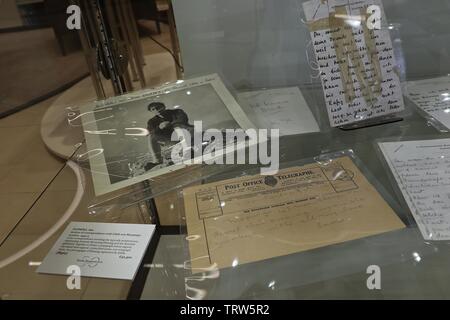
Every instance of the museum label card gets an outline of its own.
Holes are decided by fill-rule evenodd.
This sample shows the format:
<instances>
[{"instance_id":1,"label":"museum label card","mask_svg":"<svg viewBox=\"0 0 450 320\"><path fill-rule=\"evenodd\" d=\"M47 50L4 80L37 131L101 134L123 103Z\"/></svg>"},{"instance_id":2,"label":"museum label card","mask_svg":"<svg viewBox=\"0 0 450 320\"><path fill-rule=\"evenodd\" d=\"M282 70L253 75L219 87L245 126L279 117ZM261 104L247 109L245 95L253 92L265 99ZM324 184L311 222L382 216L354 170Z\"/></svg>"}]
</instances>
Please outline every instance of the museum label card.
<instances>
[{"instance_id":1,"label":"museum label card","mask_svg":"<svg viewBox=\"0 0 450 320\"><path fill-rule=\"evenodd\" d=\"M312 40L312 47L316 57L330 123L332 127L336 127L391 114L404 110L404 105L400 81L395 69L396 65L393 48L388 28L382 25L381 29L369 28L366 23L370 15L367 11L368 6L375 5L380 7L382 23L385 19L381 0L311 0L303 5Z\"/></svg>"},{"instance_id":2,"label":"museum label card","mask_svg":"<svg viewBox=\"0 0 450 320\"><path fill-rule=\"evenodd\" d=\"M82 277L94 277L129 280L133 280L155 230L155 225L139 224L97 223L72 222L66 229L50 251L38 269L37 273L51 274L72 275L67 269L72 266L79 266Z\"/></svg>"},{"instance_id":3,"label":"museum label card","mask_svg":"<svg viewBox=\"0 0 450 320\"><path fill-rule=\"evenodd\" d=\"M350 157L344 156L325 163L312 163L308 165L283 170L272 176L249 176L188 188L183 191L192 270L194 272L209 270L214 266L224 268L290 254L400 229L405 226L391 208L355 165Z\"/></svg>"},{"instance_id":4,"label":"museum label card","mask_svg":"<svg viewBox=\"0 0 450 320\"><path fill-rule=\"evenodd\" d=\"M386 160L423 236L427 240L450 240L450 139L441 139L437 140L389 142L378 143Z\"/></svg>"},{"instance_id":5,"label":"museum label card","mask_svg":"<svg viewBox=\"0 0 450 320\"><path fill-rule=\"evenodd\" d=\"M298 87L283 88L243 92L238 94L238 99L243 106L244 103L250 107L253 117L249 116L252 122L260 129L280 129L280 136L302 134L306 133L319 132L320 130L318 125L301 92Z\"/></svg>"},{"instance_id":6,"label":"museum label card","mask_svg":"<svg viewBox=\"0 0 450 320\"><path fill-rule=\"evenodd\" d=\"M417 107L438 121L448 129L450 129L450 77L443 77L439 78L416 81L411 81L407 83L406 96L417 105Z\"/></svg>"}]
</instances>

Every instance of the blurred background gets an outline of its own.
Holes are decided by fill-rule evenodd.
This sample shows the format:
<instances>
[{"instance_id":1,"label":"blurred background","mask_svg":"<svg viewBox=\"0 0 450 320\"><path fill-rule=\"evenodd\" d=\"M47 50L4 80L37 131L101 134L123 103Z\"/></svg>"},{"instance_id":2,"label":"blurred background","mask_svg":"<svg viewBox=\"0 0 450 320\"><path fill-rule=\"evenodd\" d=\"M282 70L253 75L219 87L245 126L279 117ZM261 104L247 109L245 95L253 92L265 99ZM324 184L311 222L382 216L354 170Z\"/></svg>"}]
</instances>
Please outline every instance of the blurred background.
<instances>
[{"instance_id":1,"label":"blurred background","mask_svg":"<svg viewBox=\"0 0 450 320\"><path fill-rule=\"evenodd\" d=\"M107 66L107 61L102 61L99 27L99 21L94 21L99 10L91 3L97 3L102 10L105 25L110 38L115 38L116 44L110 44L126 57L122 63L128 70L130 79L121 79L129 83L122 85L122 91L117 92L113 90L115 94L146 86L157 85L158 81L152 81L150 74L144 74L145 57L153 54L165 52L169 54L169 63L176 64L171 57L173 48L169 23L171 6L167 0L101 0L97 1L43 0L0 0L0 118L34 105L69 88L91 74L99 99L108 95L105 80L110 80L113 76L102 70L102 63ZM82 31L70 30L65 26L69 14L65 12L70 4L78 4L86 17ZM139 86L132 85L133 80L139 82ZM134 55L138 50L140 55ZM103 85L96 83L103 81Z\"/></svg>"}]
</instances>

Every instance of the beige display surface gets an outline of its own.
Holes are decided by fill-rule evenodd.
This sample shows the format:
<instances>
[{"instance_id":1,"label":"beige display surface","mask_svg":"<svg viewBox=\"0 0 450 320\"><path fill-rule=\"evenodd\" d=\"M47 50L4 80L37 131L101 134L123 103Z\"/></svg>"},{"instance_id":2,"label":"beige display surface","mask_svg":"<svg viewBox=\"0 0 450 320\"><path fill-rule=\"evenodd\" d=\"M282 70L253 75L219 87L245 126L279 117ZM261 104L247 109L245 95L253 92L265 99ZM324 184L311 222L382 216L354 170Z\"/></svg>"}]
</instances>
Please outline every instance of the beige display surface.
<instances>
[{"instance_id":1,"label":"beige display surface","mask_svg":"<svg viewBox=\"0 0 450 320\"><path fill-rule=\"evenodd\" d=\"M341 157L334 160L327 165L316 163L284 170L273 176L252 176L228 180L189 188L183 191L192 271L197 272L213 267L222 268L268 259L400 229L406 227L371 184L367 180L349 157Z\"/></svg>"}]
</instances>

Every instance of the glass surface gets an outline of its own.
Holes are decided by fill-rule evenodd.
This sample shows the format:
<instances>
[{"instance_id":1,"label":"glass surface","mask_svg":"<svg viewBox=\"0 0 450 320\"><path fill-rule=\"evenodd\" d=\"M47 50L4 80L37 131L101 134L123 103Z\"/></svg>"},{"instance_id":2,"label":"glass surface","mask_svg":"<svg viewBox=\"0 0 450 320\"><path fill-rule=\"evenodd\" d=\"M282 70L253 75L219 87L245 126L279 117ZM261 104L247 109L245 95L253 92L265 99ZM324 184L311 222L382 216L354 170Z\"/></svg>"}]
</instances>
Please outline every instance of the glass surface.
<instances>
[{"instance_id":1,"label":"glass surface","mask_svg":"<svg viewBox=\"0 0 450 320\"><path fill-rule=\"evenodd\" d=\"M280 142L282 161L286 162L351 148L367 170L398 205L395 210L408 227L402 230L291 255L224 269L219 272L205 272L193 275L184 267L191 258L185 234L162 236L141 298L208 299L297 299L432 298L449 298L449 291L443 283L447 279L449 242L424 241L382 157L377 150L376 142L385 139L448 138L448 134L440 133L424 118L417 113L412 102L405 98L406 110L402 121L346 131L330 127L323 103L323 93L316 80L311 81L311 69L305 49L311 38L302 21L302 1L287 1L282 4L277 1L174 1L174 5L186 74L219 70L237 90L299 86L321 127L321 133L282 137ZM409 0L405 1L383 1L385 12L392 28L391 37L403 81L445 76L450 73L448 38L448 1L428 2ZM374 264L382 268L382 290L367 290L367 267Z\"/></svg>"},{"instance_id":2,"label":"glass surface","mask_svg":"<svg viewBox=\"0 0 450 320\"><path fill-rule=\"evenodd\" d=\"M173 0L186 74L209 73L213 70L221 70L233 85L239 89L239 85L259 87L282 86L310 82L307 57L304 53L306 45L310 40L309 34L302 21L304 17L302 8L303 0L289 0L281 4L275 0L260 1L256 0L248 1L195 0L191 1ZM450 23L447 18L450 4L447 0L435 0L425 3L420 0L391 0L382 2L389 23L400 28L401 44L404 54L408 80L441 76L450 74L450 63L448 57L450 46L448 30Z\"/></svg>"},{"instance_id":3,"label":"glass surface","mask_svg":"<svg viewBox=\"0 0 450 320\"><path fill-rule=\"evenodd\" d=\"M8 240L0 243L0 299L36 298L175 299L401 299L409 298L449 299L450 241L425 241L377 145L381 141L394 141L450 138L449 130L431 114L425 114L407 97L409 81L450 76L450 3L446 0L390 0L383 3L404 97L405 109L394 117L352 127L339 128L330 125L321 84L315 66L310 33L306 24L302 0L277 1L273 0L172 0L184 71L183 80L213 74L219 74L227 90L253 123L259 112L243 98L246 93L261 92L268 94L273 90L289 88L293 92L300 92L306 104L297 102L309 111L317 126L303 130L303 134L294 133L280 137L280 164L284 168L307 164L337 153L350 154L355 164L404 224L406 228L243 264L194 272L191 267L193 256L187 231L183 189L188 187L256 174L260 167L256 165L203 165L183 169L164 176L150 178L105 194L96 194L92 173L96 169L86 160L97 155L95 149L85 143L86 132L78 118L82 102L93 100L83 96L69 105L62 105L64 124L70 127L66 137L72 151L67 163L60 168L60 173L73 176L73 185L66 185L59 175L46 186L50 191L57 185L72 194L45 196L40 215L33 209L10 231ZM88 288L82 293L65 289L66 277L35 274L36 268L70 221L129 223L156 223L157 229L134 281L82 278L82 286ZM127 145L124 150L116 148L117 141L112 134L106 138L113 165L118 164L116 180L126 180L134 158L147 154L148 132L128 139L145 143ZM93 134L104 134L129 124L128 128L141 128L150 120L130 111L130 94L85 104L105 109L118 104L121 109L120 119L112 120ZM179 96L190 95L190 104L200 109L199 116L226 123L231 113L216 113L197 104L209 101L206 90L191 91L185 88ZM369 266L381 267L381 290L368 290ZM130 93L137 107L147 112L148 104L155 101L144 96L151 90ZM163 92L158 98L165 97L173 110L187 103L172 92ZM167 78L168 71L163 67L153 79L152 86L175 81ZM64 206L55 204L59 197L66 198ZM28 19L19 23L38 24L42 22ZM17 17L23 16L27 11L19 11ZM306 113L298 113L298 122ZM338 233L333 238L346 237ZM438 102L443 103L447 95Z\"/></svg>"},{"instance_id":4,"label":"glass surface","mask_svg":"<svg viewBox=\"0 0 450 320\"><path fill-rule=\"evenodd\" d=\"M418 136L436 137L436 130L428 125L418 116L412 116L401 122L347 132L337 129L328 135L322 134L310 135L300 140L298 135L284 139L281 144L287 161L317 155L326 152L340 150L351 147L371 176L375 177L388 196L396 199L390 203L408 227L401 230L277 258L225 269L215 274L206 272L199 275L193 275L183 268L190 258L185 234L177 235L165 235L161 237L141 298L146 299L168 298L179 299L222 299L361 299L448 298L450 293L445 285L439 285L443 279L447 279L449 243L445 241L424 241L402 198L391 182L390 175L376 149L375 140L394 137L399 139ZM382 272L382 290L368 290L366 284L368 276L366 270L371 265L380 265ZM444 134L440 138L449 137Z\"/></svg>"}]
</instances>

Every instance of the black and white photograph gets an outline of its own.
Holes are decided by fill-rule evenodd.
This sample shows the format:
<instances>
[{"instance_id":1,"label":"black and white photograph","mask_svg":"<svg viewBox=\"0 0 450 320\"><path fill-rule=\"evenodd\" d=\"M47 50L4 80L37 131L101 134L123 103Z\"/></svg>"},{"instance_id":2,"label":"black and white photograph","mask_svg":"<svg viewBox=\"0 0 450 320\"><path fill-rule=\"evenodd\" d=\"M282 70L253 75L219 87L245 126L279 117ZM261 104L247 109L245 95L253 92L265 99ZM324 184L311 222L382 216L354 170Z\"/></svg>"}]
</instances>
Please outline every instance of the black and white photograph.
<instances>
[{"instance_id":1,"label":"black and white photograph","mask_svg":"<svg viewBox=\"0 0 450 320\"><path fill-rule=\"evenodd\" d=\"M96 195L102 195L157 176L183 168L187 165L183 163L176 163L171 157L173 148L178 142L171 139L175 130L184 129L193 136L195 121L201 121L203 131L210 129L247 129L253 126L231 94L226 88L219 76L214 74L209 76L187 80L179 80L176 84L121 97L117 103L112 102L100 107L88 106L81 111L83 127L89 159L89 164L94 184Z\"/></svg>"}]
</instances>

